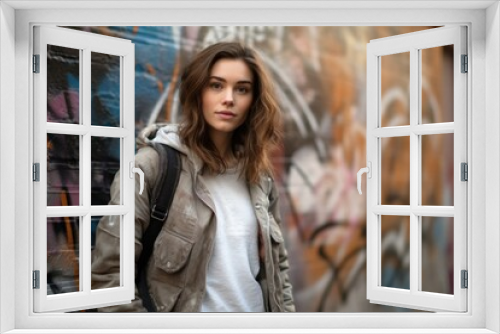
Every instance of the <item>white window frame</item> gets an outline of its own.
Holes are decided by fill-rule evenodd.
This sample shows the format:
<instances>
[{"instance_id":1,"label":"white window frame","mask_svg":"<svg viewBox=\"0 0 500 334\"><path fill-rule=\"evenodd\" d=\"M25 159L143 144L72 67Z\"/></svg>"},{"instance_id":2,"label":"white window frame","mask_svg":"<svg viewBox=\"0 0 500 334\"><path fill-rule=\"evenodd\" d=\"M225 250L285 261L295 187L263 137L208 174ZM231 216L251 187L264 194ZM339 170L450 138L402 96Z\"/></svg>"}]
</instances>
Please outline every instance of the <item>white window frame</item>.
<instances>
[{"instance_id":1,"label":"white window frame","mask_svg":"<svg viewBox=\"0 0 500 334\"><path fill-rule=\"evenodd\" d=\"M34 290L34 312L67 311L86 309L96 307L129 303L134 299L134 248L126 245L134 245L135 217L135 201L133 168L135 140L135 89L135 49L130 40L116 38L83 32L65 28L41 25L34 27L34 53L39 55L39 72L32 76L34 89L33 104L34 148L34 162L39 163L39 182L33 183L34 217L33 221L34 249L33 269L39 271L39 288ZM47 217L76 217L79 221L79 291L68 293L48 295L47 282ZM78 124L47 122L47 80L49 76L47 62L49 44L78 50L80 70L79 81L79 109L80 115ZM48 134L79 135L79 203L72 206L47 206L48 175L47 170L47 147L46 142ZM106 289L91 290L91 216L119 215L120 233L120 286ZM91 57L92 51L117 57L119 64L119 124L113 127L93 125L91 121ZM121 197L119 205L92 205L91 196L91 143L92 137L101 138L117 138L120 142L119 160Z\"/></svg>"},{"instance_id":2,"label":"white window frame","mask_svg":"<svg viewBox=\"0 0 500 334\"><path fill-rule=\"evenodd\" d=\"M461 72L461 56L467 53L466 27L458 25L451 25L432 29L372 40L367 47L367 117L366 121L367 161L372 177L367 177L367 297L373 303L405 307L430 311L444 311L463 312L467 310L467 290L461 288L461 270L467 270L467 248L458 246L453 248L453 294L427 292L422 289L423 274L422 269L422 217L452 217L453 245L465 245L467 238L467 183L460 180L461 163L467 163L467 134L466 127L467 105L467 82L468 74ZM441 47L446 45L453 45L453 121L445 123L422 124L421 120L422 68L421 52L426 49ZM451 162L454 167L454 200L452 206L422 205L422 157L425 153L422 146L422 135L439 135L451 132L453 139L453 157ZM381 229L384 218L390 215L407 217L409 225L409 288L405 289L382 286L382 238ZM382 83L380 74L382 70L383 57L397 55L409 55L409 94L408 125L382 125ZM389 137L408 138L409 166L409 205L389 205L381 203L383 158L384 152L382 141Z\"/></svg>"},{"instance_id":3,"label":"white window frame","mask_svg":"<svg viewBox=\"0 0 500 334\"><path fill-rule=\"evenodd\" d=\"M498 172L500 161L499 109L500 71L500 13L498 1L396 1L331 1L211 2L169 1L162 2L134 1L121 2L105 1L1 1L0 6L0 167L0 333L76 333L78 329L87 328L86 333L109 333L113 332L144 333L146 328L156 328L158 333L180 333L179 328L190 328L192 333L201 333L210 328L212 333L234 333L239 327L241 332L284 333L420 333L500 333L500 251L500 208L500 176ZM32 95L31 72L32 26L36 24L73 25L357 25L400 25L417 26L463 24L469 27L469 48L468 105L469 160L468 221L468 255L469 281L467 313L407 314L392 313L238 314L153 314L33 314L31 282L32 200L27 194L32 194L31 169L33 123L32 106L26 97ZM138 6L149 10L137 10ZM127 5L130 9L118 8Z\"/></svg>"}]
</instances>

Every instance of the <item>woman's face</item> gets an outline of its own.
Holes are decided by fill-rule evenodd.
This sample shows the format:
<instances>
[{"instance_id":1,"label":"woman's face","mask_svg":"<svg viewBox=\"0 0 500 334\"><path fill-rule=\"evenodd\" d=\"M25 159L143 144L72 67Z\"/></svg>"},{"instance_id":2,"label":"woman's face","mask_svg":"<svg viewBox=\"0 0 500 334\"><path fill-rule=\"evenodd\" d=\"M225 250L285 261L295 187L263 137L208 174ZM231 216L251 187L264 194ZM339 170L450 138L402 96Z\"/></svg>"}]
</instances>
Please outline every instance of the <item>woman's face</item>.
<instances>
[{"instance_id":1,"label":"woman's face","mask_svg":"<svg viewBox=\"0 0 500 334\"><path fill-rule=\"evenodd\" d=\"M202 91L202 99L203 115L206 122L209 127L211 137L224 135L230 135L245 121L253 100L253 76L251 71L245 62L239 59L220 59L212 67L208 84Z\"/></svg>"}]
</instances>

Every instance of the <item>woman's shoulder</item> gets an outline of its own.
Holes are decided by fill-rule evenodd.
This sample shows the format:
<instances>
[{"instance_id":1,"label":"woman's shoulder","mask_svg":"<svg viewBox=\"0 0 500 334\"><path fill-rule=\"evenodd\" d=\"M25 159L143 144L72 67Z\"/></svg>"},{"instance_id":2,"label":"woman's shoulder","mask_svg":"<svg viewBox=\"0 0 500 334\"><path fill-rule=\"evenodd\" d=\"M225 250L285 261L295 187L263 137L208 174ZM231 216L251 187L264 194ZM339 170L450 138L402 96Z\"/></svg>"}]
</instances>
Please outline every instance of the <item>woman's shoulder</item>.
<instances>
[{"instance_id":1,"label":"woman's shoulder","mask_svg":"<svg viewBox=\"0 0 500 334\"><path fill-rule=\"evenodd\" d=\"M146 179L153 180L158 176L159 170L159 155L157 151L152 147L147 145L140 148L137 152L135 156L135 166L139 168L144 172Z\"/></svg>"}]
</instances>

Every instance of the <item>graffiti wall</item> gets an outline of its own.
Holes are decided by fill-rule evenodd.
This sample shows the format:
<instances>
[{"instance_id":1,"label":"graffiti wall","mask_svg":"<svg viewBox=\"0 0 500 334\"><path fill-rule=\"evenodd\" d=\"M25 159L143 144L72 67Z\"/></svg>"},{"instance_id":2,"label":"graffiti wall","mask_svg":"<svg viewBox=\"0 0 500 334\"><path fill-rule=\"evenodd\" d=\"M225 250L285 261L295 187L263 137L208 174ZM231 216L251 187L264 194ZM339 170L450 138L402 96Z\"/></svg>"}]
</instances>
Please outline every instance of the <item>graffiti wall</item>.
<instances>
[{"instance_id":1,"label":"graffiti wall","mask_svg":"<svg viewBox=\"0 0 500 334\"><path fill-rule=\"evenodd\" d=\"M356 172L366 165L366 46L370 40L431 28L427 27L220 27L142 27L70 27L80 30L128 39L134 43L136 52L135 103L136 134L148 124L159 122L178 122L182 117L178 95L179 79L183 68L196 52L208 45L220 41L240 41L258 49L275 81L284 120L284 138L283 149L275 153L274 160L281 197L282 226L289 255L297 312L387 312L408 310L372 304L366 299L366 197L358 194L356 187ZM453 77L449 75L453 52L446 47L426 50L422 55L422 122L453 122ZM453 249L453 224L446 220L430 218L422 223L423 281L427 291L452 293ZM453 205L453 173L452 162L453 134L423 139L425 147L422 152L424 182L422 200L426 205ZM382 285L407 289L409 285L409 226L408 217L393 216L382 219ZM409 201L409 138L394 137L382 141L382 204L401 204ZM382 123L389 125L405 124L409 109L409 57L386 58L382 62ZM78 286L76 262L78 255L76 223L68 220L54 224L49 245L49 263L54 262L54 275L51 285L53 294ZM117 62L105 57L95 57L92 75L92 117L109 123L117 119L119 95L111 84L117 80ZM60 57L55 50L49 61L62 63L56 70L54 90L49 96L49 116L70 121L75 118L72 108L78 100L78 82L71 56ZM48 139L49 157L52 161L52 206L64 200L79 201L70 191L78 185L77 178L72 177L74 145L55 137ZM93 146L92 177L93 204L106 204L109 199L109 185L117 168L119 144L99 141ZM100 219L95 217L94 228Z\"/></svg>"}]
</instances>

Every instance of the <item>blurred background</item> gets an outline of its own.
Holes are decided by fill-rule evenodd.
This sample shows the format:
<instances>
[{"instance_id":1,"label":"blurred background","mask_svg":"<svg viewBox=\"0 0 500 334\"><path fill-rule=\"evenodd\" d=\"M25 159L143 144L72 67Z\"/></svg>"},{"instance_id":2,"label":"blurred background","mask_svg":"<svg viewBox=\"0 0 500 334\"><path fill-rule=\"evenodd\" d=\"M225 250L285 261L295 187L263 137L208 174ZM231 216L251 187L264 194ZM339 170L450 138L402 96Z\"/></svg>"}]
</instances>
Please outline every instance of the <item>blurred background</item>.
<instances>
[{"instance_id":1,"label":"blurred background","mask_svg":"<svg viewBox=\"0 0 500 334\"><path fill-rule=\"evenodd\" d=\"M284 140L282 149L276 151L273 157L281 196L282 227L291 266L290 272L297 312L401 312L413 310L371 304L366 298L366 180L363 176L363 195L359 195L356 188L356 172L366 164L366 45L371 40L435 27L335 27L213 26L209 27L129 26L124 27L66 27L89 32L128 39L135 43L135 106L136 134L150 123L178 122L182 117L178 96L179 78L186 63L202 48L219 41L241 41L258 50L275 80L284 120ZM453 48L448 46L422 50L421 123L453 122ZM79 123L79 51L50 45L48 52L48 122ZM453 294L453 219L425 217L422 221L422 291ZM79 291L79 220L72 217L48 219L48 291L53 294ZM422 174L422 205L453 205L453 134L421 136ZM48 135L48 205L79 205L79 136ZM120 94L120 57L91 52L92 125L115 126L120 124L119 108ZM409 53L381 57L381 126L409 125ZM381 225L382 245L382 286L409 289L409 217L383 216ZM409 137L382 138L382 175L381 204L409 205ZM110 184L119 167L120 139L92 137L92 205L108 205ZM101 217L92 217L93 234Z\"/></svg>"}]
</instances>

